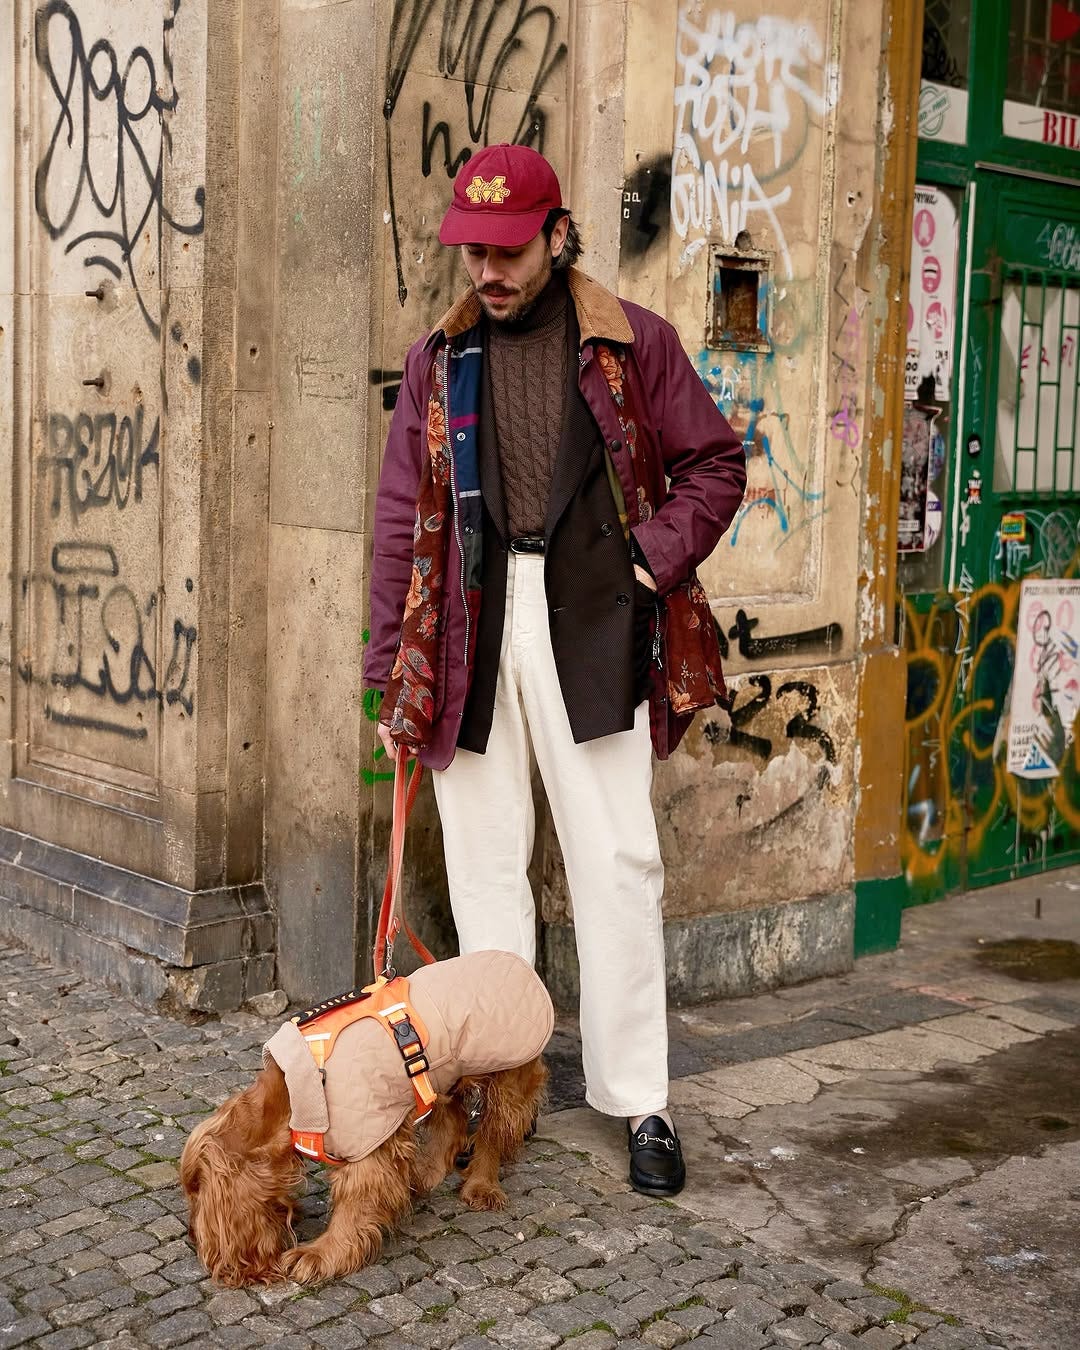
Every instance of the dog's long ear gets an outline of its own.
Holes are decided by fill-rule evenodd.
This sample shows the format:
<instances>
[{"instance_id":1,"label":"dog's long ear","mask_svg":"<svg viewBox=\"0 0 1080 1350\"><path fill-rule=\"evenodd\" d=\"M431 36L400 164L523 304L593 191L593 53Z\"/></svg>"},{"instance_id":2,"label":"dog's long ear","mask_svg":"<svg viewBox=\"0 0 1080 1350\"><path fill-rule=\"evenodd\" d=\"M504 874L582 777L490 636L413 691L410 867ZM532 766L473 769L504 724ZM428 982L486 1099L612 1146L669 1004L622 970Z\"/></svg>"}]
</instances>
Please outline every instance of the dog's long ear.
<instances>
[{"instance_id":1,"label":"dog's long ear","mask_svg":"<svg viewBox=\"0 0 1080 1350\"><path fill-rule=\"evenodd\" d=\"M292 1224L293 1193L301 1177L301 1162L291 1147L288 1125L288 1099L280 1069L262 1071L251 1087L228 1102L194 1130L185 1145L181 1159L181 1181L188 1198L190 1214L189 1234L212 1277L229 1286L270 1281L280 1277L279 1258Z\"/></svg>"},{"instance_id":2,"label":"dog's long ear","mask_svg":"<svg viewBox=\"0 0 1080 1350\"><path fill-rule=\"evenodd\" d=\"M280 1259L291 1225L293 1206L292 1192L299 1177L299 1159L284 1157L271 1146L260 1146L247 1156L232 1153L224 1141L211 1132L191 1137L182 1158L182 1179L190 1204L190 1233L200 1258L211 1275L222 1284L234 1287L250 1283L265 1283L281 1278Z\"/></svg>"}]
</instances>

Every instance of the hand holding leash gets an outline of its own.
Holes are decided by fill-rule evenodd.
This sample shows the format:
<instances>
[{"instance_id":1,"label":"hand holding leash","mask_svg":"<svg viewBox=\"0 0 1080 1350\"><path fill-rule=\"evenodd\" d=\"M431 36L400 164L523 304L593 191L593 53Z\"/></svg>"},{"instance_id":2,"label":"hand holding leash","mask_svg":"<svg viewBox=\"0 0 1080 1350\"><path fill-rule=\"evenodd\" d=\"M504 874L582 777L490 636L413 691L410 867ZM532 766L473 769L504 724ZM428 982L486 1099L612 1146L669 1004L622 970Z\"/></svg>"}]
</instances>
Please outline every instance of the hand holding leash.
<instances>
[{"instance_id":1,"label":"hand holding leash","mask_svg":"<svg viewBox=\"0 0 1080 1350\"><path fill-rule=\"evenodd\" d=\"M393 762L397 761L399 748L398 743L394 741L388 726L380 722L377 726L377 733L380 741L389 759ZM413 753L410 749L406 758L413 758Z\"/></svg>"}]
</instances>

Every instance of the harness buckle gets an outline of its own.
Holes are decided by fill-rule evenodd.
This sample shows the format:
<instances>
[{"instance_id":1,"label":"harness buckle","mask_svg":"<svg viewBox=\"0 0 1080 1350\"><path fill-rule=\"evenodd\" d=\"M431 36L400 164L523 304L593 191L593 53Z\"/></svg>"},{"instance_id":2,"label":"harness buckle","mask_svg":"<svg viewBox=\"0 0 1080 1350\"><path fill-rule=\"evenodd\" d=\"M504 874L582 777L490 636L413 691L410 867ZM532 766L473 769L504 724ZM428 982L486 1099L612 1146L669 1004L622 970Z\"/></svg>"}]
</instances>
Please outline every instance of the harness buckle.
<instances>
[{"instance_id":1,"label":"harness buckle","mask_svg":"<svg viewBox=\"0 0 1080 1350\"><path fill-rule=\"evenodd\" d=\"M420 1044L420 1039L407 1015L402 1019L391 1024L393 1033L399 1048L403 1051L412 1043Z\"/></svg>"}]
</instances>

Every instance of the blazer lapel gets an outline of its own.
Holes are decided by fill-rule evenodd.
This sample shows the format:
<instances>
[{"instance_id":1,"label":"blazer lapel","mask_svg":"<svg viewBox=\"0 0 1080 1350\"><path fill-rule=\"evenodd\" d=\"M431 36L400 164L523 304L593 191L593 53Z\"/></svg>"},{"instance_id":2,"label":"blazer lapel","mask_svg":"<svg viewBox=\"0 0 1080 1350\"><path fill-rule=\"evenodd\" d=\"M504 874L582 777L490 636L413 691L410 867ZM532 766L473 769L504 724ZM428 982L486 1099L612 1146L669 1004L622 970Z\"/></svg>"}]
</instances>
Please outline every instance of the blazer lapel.
<instances>
[{"instance_id":1,"label":"blazer lapel","mask_svg":"<svg viewBox=\"0 0 1080 1350\"><path fill-rule=\"evenodd\" d=\"M580 484L598 433L595 423L579 388L580 359L579 346L579 327L573 304L568 306L567 337L567 383L560 440L557 451L545 521L545 537L549 539Z\"/></svg>"}]
</instances>

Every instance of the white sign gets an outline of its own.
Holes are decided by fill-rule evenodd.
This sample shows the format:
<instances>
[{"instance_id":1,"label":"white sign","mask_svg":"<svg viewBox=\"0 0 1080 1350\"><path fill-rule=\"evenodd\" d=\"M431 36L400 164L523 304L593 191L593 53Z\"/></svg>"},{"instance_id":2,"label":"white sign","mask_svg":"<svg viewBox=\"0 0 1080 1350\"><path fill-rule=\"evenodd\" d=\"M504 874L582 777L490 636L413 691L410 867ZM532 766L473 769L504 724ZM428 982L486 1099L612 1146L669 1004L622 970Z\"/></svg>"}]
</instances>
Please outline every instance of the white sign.
<instances>
[{"instance_id":1,"label":"white sign","mask_svg":"<svg viewBox=\"0 0 1080 1350\"><path fill-rule=\"evenodd\" d=\"M1080 706L1080 580L1024 580L1019 605L1016 650L1010 705L1007 769L1016 776L1029 779L1056 778L1073 738L1073 725Z\"/></svg>"},{"instance_id":2,"label":"white sign","mask_svg":"<svg viewBox=\"0 0 1080 1350\"><path fill-rule=\"evenodd\" d=\"M916 401L920 384L930 375L934 381L934 399L938 402L949 401L956 298L956 265L959 225L956 207L944 189L916 184L912 232L912 245L905 375L905 400Z\"/></svg>"},{"instance_id":3,"label":"white sign","mask_svg":"<svg viewBox=\"0 0 1080 1350\"><path fill-rule=\"evenodd\" d=\"M966 143L968 104L968 91L931 83L924 80L921 85L918 112L918 135L920 139L962 145Z\"/></svg>"},{"instance_id":4,"label":"white sign","mask_svg":"<svg viewBox=\"0 0 1080 1350\"><path fill-rule=\"evenodd\" d=\"M1007 100L1003 103L1003 131L1006 136L1080 152L1080 117L1074 115Z\"/></svg>"}]
</instances>

